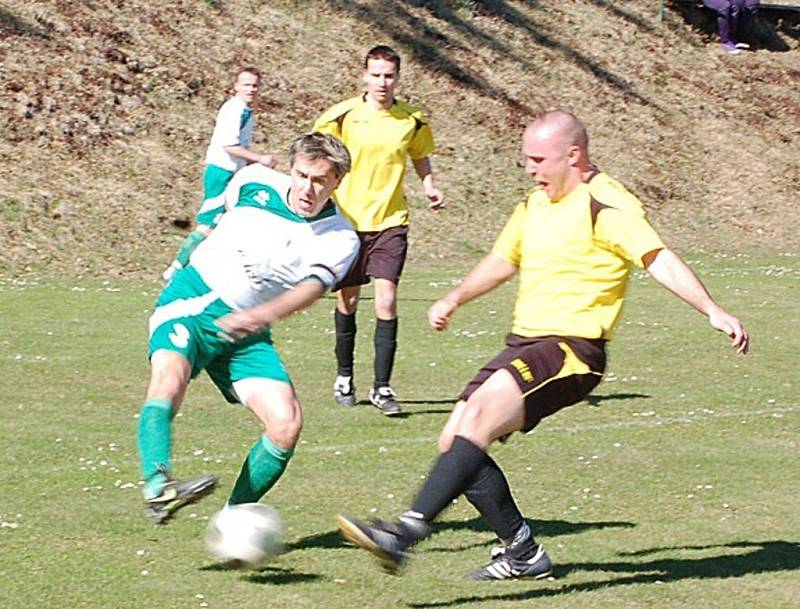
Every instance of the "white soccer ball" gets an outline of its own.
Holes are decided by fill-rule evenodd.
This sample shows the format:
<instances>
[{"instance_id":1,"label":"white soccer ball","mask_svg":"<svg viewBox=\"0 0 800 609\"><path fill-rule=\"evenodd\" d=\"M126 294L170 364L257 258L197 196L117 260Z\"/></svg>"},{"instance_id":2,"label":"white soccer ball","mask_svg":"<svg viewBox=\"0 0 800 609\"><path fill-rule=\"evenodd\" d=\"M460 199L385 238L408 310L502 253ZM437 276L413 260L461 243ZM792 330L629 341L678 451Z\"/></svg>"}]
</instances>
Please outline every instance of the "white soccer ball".
<instances>
[{"instance_id":1,"label":"white soccer ball","mask_svg":"<svg viewBox=\"0 0 800 609\"><path fill-rule=\"evenodd\" d=\"M227 507L213 516L209 523L206 534L206 548L215 558L227 561L238 561L240 565L246 568L253 568L267 559L278 554L282 550L284 526L281 516L274 508L258 503L246 503Z\"/></svg>"}]
</instances>

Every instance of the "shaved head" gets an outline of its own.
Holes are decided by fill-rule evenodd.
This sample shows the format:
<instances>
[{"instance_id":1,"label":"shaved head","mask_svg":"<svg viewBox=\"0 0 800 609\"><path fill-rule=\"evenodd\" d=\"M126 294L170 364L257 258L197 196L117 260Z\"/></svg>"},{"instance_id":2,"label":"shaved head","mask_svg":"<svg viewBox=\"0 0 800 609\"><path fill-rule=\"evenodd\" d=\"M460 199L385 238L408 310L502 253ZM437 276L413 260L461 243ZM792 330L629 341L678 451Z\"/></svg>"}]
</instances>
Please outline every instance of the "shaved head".
<instances>
[{"instance_id":1,"label":"shaved head","mask_svg":"<svg viewBox=\"0 0 800 609\"><path fill-rule=\"evenodd\" d=\"M552 201L557 201L576 188L591 169L588 153L588 136L582 123L571 113L561 110L552 110L537 116L524 132L522 151L526 158L526 171L539 185Z\"/></svg>"},{"instance_id":2,"label":"shaved head","mask_svg":"<svg viewBox=\"0 0 800 609\"><path fill-rule=\"evenodd\" d=\"M538 132L540 136L546 137L566 148L576 146L584 152L588 152L588 135L584 126L578 118L571 113L563 110L551 110L537 116L527 129Z\"/></svg>"}]
</instances>

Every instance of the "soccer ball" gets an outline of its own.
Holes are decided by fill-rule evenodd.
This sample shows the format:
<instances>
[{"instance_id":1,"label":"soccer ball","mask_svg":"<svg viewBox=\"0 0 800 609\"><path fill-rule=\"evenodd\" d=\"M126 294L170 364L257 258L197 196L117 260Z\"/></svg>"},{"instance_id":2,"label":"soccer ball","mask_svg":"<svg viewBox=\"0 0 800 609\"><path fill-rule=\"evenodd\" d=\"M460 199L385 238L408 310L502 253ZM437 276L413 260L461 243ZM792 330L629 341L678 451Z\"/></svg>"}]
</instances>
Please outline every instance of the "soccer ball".
<instances>
[{"instance_id":1,"label":"soccer ball","mask_svg":"<svg viewBox=\"0 0 800 609\"><path fill-rule=\"evenodd\" d=\"M284 525L281 516L274 508L258 503L246 503L227 507L213 516L209 523L206 534L206 548L215 558L227 561L237 561L243 568L253 568L268 558L276 555L282 550Z\"/></svg>"}]
</instances>

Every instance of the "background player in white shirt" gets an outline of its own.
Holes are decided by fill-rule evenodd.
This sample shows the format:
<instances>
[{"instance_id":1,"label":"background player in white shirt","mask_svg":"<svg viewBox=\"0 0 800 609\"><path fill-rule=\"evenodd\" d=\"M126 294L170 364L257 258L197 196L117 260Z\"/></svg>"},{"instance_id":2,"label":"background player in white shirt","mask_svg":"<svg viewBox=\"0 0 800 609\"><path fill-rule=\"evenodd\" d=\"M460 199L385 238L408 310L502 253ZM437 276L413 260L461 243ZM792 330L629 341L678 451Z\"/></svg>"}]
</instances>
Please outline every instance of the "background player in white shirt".
<instances>
[{"instance_id":1,"label":"background player in white shirt","mask_svg":"<svg viewBox=\"0 0 800 609\"><path fill-rule=\"evenodd\" d=\"M186 265L192 252L210 233L218 222L224 210L224 192L234 173L249 163L257 163L274 169L278 161L275 156L251 150L255 125L255 116L252 108L258 95L260 84L260 72L254 67L244 67L237 71L234 84L234 95L219 108L213 133L206 154L203 203L195 219L196 228L183 242L174 261L163 274L163 280L168 281L176 271Z\"/></svg>"}]
</instances>

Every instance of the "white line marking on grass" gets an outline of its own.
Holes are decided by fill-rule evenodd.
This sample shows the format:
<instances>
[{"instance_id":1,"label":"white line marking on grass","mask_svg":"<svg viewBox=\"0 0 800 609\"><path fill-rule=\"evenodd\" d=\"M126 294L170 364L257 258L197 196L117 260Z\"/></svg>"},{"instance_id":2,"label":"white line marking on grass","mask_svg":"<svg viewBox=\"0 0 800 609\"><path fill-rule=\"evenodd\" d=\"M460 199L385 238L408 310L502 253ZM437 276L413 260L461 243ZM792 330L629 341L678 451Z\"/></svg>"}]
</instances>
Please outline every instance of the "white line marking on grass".
<instances>
[{"instance_id":1,"label":"white line marking on grass","mask_svg":"<svg viewBox=\"0 0 800 609\"><path fill-rule=\"evenodd\" d=\"M781 408L774 408L756 411L740 412L733 412L695 417L686 416L632 421L621 421L599 424L560 426L545 426L536 429L532 434L553 433L574 433L632 428L643 429L661 427L668 425L689 423L708 422L720 419L737 418L750 418L777 414L792 413L800 411L800 404ZM302 438L297 448L300 453L333 453L344 451L353 452L371 449L377 452L389 452L392 447L420 444L435 444L438 436L419 436L399 438L382 438L374 440L367 440L355 443L328 445L316 445L304 444ZM241 457L241 453L230 453L223 455L214 455L218 457L232 459ZM183 457L174 461L191 461L195 459Z\"/></svg>"}]
</instances>

